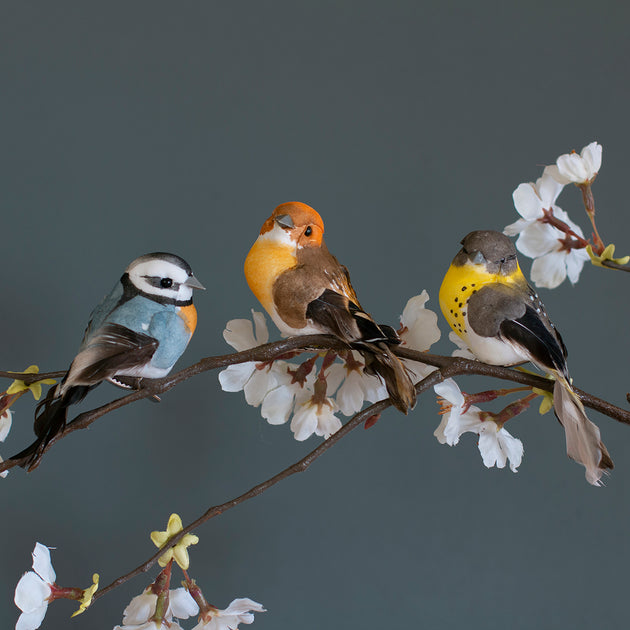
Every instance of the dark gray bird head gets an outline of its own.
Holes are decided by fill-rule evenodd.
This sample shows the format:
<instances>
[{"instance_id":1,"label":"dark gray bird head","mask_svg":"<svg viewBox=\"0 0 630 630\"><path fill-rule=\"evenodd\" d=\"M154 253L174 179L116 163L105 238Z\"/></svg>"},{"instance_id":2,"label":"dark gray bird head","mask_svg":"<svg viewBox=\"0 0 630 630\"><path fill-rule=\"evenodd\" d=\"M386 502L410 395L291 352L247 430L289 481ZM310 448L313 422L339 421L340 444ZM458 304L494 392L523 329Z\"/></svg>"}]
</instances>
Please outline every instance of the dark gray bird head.
<instances>
[{"instance_id":1,"label":"dark gray bird head","mask_svg":"<svg viewBox=\"0 0 630 630\"><path fill-rule=\"evenodd\" d=\"M463 246L453 261L454 266L462 266L466 264L483 265L487 273L506 275L511 275L518 269L516 250L511 240L501 232L489 230L481 230L469 233L461 242Z\"/></svg>"}]
</instances>

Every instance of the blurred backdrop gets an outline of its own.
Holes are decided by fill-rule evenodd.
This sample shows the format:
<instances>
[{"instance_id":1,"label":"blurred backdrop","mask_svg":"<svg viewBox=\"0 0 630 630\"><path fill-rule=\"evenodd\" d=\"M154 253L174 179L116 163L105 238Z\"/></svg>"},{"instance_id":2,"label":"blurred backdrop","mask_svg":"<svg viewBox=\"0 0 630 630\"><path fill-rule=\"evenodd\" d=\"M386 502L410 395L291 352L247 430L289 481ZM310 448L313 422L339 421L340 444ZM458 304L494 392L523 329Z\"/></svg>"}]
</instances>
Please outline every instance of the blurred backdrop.
<instances>
[{"instance_id":1,"label":"blurred backdrop","mask_svg":"<svg viewBox=\"0 0 630 630\"><path fill-rule=\"evenodd\" d=\"M361 301L377 320L395 324L408 298L427 288L435 311L442 276L466 232L481 228L500 229L517 219L510 195L520 182L535 180L557 156L597 139L604 147L602 168L594 188L600 231L622 254L630 252L630 222L624 188L628 179L628 6L622 3L560 2L280 2L60 2L4 2L0 8L2 288L0 369L20 370L35 362L43 371L65 369L73 357L91 309L115 283L130 260L148 251L167 250L185 257L208 290L196 295L199 329L178 367L230 350L221 337L224 324L259 307L244 280L241 264L265 219L280 202L299 199L317 208L325 220L328 247L348 266ZM243 595L263 603L269 612L255 616L257 630L344 628L561 628L617 627L626 622L630 471L630 428L593 413L617 466L603 489L588 486L581 468L566 458L563 431L552 415L524 414L509 429L525 443L525 456L518 473L484 468L473 436L464 436L456 448L439 445L432 434L440 420L433 393L423 396L408 418L389 409L372 430L357 429L305 472L199 528L200 543L192 550L191 573L217 607ZM268 426L240 394L222 393L215 372L193 378L165 395L160 405L144 401L117 411L57 444L32 475L17 469L1 481L3 558L0 574L0 627L11 628L17 618L12 589L29 565L35 540L55 548L53 561L60 584L86 586L97 570L104 585L153 554L149 531L163 528L173 510L188 523L214 504L230 499L304 456L321 438L296 443L288 426ZM628 389L628 275L586 267L578 284L539 292L568 345L570 369L577 385L623 407ZM122 620L123 607L158 575L154 569L98 601L90 612L69 622L74 605L61 601L50 608L43 628L109 629ZM29 394L16 403L13 429L0 452L7 457L32 441L33 401ZM589 233L578 190L567 188L558 202ZM109 385L89 395L86 410L121 394ZM496 382L462 378L466 391L486 390ZM443 335L432 351L450 354L446 325L440 320Z\"/></svg>"}]
</instances>

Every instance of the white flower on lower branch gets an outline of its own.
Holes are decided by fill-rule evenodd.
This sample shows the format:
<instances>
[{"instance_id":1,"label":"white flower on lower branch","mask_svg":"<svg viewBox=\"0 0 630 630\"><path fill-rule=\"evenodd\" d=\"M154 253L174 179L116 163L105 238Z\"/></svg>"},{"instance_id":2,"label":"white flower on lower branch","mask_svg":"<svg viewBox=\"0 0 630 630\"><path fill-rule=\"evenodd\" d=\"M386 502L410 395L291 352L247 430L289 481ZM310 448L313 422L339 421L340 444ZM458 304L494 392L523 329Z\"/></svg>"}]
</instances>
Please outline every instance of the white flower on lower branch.
<instances>
[{"instance_id":1,"label":"white flower on lower branch","mask_svg":"<svg viewBox=\"0 0 630 630\"><path fill-rule=\"evenodd\" d=\"M197 614L199 610L198 606L185 588L180 588L169 591L168 608L163 620L159 623L151 619L155 614L158 595L147 592L133 598L123 613L123 621L122 625L115 626L113 630L181 630L181 626L172 618L186 619Z\"/></svg>"},{"instance_id":2,"label":"white flower on lower branch","mask_svg":"<svg viewBox=\"0 0 630 630\"><path fill-rule=\"evenodd\" d=\"M447 379L434 387L435 392L445 400L449 406L434 434L440 443L452 446L457 444L462 434L469 432L479 435L478 445L484 465L489 468L495 466L503 469L509 460L511 472L517 472L517 468L521 463L524 451L522 442L492 420L488 419L482 420L480 415L481 411L477 406L468 406L459 387L453 379Z\"/></svg>"},{"instance_id":3,"label":"white flower on lower branch","mask_svg":"<svg viewBox=\"0 0 630 630\"><path fill-rule=\"evenodd\" d=\"M51 562L49 548L37 542L32 553L33 562L32 566L33 570L24 574L16 586L14 600L16 605L22 612L15 627L18 630L34 630L40 626L46 614L50 596L56 579L56 575Z\"/></svg>"},{"instance_id":4,"label":"white flower on lower branch","mask_svg":"<svg viewBox=\"0 0 630 630\"><path fill-rule=\"evenodd\" d=\"M232 601L226 610L215 609L212 613L209 619L200 621L192 630L237 630L239 623L249 624L253 623L254 619L253 612L265 612L265 608L260 604L248 598L240 598Z\"/></svg>"}]
</instances>

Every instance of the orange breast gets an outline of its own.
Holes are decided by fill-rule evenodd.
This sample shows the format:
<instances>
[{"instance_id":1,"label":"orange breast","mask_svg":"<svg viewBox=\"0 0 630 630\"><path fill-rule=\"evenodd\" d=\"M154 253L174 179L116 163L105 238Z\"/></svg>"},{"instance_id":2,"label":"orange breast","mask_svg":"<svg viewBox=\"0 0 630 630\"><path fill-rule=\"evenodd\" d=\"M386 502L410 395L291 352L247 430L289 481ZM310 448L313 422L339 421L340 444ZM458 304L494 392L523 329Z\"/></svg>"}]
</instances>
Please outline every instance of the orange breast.
<instances>
[{"instance_id":1,"label":"orange breast","mask_svg":"<svg viewBox=\"0 0 630 630\"><path fill-rule=\"evenodd\" d=\"M273 285L280 274L295 266L297 262L293 248L260 237L252 247L246 259L244 267L246 279L250 288L263 307L270 313L273 309Z\"/></svg>"},{"instance_id":2,"label":"orange breast","mask_svg":"<svg viewBox=\"0 0 630 630\"><path fill-rule=\"evenodd\" d=\"M189 330L192 335L196 329L197 321L197 312L195 307L193 304L184 307L180 307L179 314Z\"/></svg>"}]
</instances>

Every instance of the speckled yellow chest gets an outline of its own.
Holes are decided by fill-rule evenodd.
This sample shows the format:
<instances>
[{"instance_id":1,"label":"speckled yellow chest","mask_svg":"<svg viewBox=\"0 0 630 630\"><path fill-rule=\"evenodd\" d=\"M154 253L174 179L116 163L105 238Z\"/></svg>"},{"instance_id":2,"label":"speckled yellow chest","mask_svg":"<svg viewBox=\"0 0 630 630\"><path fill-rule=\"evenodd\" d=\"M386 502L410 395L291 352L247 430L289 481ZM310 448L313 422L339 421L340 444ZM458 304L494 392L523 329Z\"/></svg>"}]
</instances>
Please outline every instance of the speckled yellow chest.
<instances>
[{"instance_id":1,"label":"speckled yellow chest","mask_svg":"<svg viewBox=\"0 0 630 630\"><path fill-rule=\"evenodd\" d=\"M519 284L519 280L523 278L522 273L519 267L509 276L488 273L483 265L474 265L469 263L461 266L451 265L445 276L439 291L439 300L442 313L453 330L463 339L467 341L468 332L467 327L467 306L469 298L486 284L499 283L510 285Z\"/></svg>"},{"instance_id":2,"label":"speckled yellow chest","mask_svg":"<svg viewBox=\"0 0 630 630\"><path fill-rule=\"evenodd\" d=\"M253 245L245 261L244 267L245 277L250 288L263 307L270 313L275 311L273 303L273 285L280 274L297 265L297 260L294 247L261 237Z\"/></svg>"}]
</instances>

